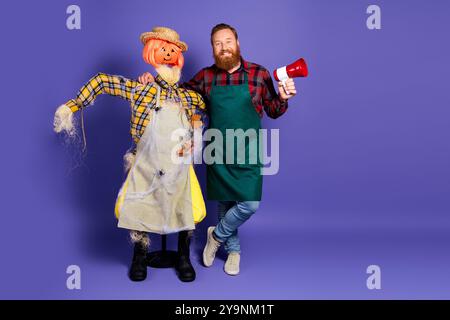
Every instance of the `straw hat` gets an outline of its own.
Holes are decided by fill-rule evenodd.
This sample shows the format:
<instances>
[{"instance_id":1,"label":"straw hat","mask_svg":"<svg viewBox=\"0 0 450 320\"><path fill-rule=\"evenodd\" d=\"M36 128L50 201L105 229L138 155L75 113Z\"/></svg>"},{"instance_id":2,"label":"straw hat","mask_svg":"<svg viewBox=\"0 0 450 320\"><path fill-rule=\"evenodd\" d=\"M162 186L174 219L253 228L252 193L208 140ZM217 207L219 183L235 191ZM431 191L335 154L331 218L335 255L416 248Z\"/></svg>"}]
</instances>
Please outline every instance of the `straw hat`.
<instances>
[{"instance_id":1,"label":"straw hat","mask_svg":"<svg viewBox=\"0 0 450 320\"><path fill-rule=\"evenodd\" d=\"M154 27L151 32L145 32L140 35L140 39L143 44L145 45L148 40L153 39L165 40L178 46L182 51L183 52L187 50L188 48L187 44L184 42L179 40L179 35L175 30L165 27Z\"/></svg>"}]
</instances>

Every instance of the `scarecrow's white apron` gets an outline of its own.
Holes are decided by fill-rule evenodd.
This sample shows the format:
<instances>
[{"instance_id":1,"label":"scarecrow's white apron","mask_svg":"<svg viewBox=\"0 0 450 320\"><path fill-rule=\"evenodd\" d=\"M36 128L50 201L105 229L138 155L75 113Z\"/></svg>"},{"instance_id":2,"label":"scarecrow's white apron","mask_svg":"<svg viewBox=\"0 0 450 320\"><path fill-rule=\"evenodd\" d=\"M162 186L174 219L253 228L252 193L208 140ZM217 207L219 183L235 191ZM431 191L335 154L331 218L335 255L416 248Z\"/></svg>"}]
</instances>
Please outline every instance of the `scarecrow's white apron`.
<instances>
[{"instance_id":1,"label":"scarecrow's white apron","mask_svg":"<svg viewBox=\"0 0 450 320\"><path fill-rule=\"evenodd\" d=\"M192 155L185 153L184 157L189 159L184 162L176 153L183 141L191 140L192 127L181 104L173 101L166 101L160 102L160 89L158 85L156 106L151 111L151 123L147 125L137 147L136 158L119 193L116 204L116 215L119 219L118 226L127 229L162 234L166 234L195 229L195 223L201 221L206 214L205 205L199 185L192 166ZM174 157L179 159L179 163L173 162Z\"/></svg>"}]
</instances>

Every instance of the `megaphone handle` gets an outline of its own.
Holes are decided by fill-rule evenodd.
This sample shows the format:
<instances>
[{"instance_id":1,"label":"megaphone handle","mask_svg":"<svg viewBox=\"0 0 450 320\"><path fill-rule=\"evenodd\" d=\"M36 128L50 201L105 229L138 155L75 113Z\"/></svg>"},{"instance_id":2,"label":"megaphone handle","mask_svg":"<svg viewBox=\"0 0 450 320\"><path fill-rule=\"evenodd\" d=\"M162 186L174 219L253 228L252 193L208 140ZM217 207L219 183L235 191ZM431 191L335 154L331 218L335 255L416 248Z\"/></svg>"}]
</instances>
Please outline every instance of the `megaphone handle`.
<instances>
[{"instance_id":1,"label":"megaphone handle","mask_svg":"<svg viewBox=\"0 0 450 320\"><path fill-rule=\"evenodd\" d=\"M286 94L288 95L290 94L286 87L286 81L284 78L282 81L281 79L282 86Z\"/></svg>"}]
</instances>

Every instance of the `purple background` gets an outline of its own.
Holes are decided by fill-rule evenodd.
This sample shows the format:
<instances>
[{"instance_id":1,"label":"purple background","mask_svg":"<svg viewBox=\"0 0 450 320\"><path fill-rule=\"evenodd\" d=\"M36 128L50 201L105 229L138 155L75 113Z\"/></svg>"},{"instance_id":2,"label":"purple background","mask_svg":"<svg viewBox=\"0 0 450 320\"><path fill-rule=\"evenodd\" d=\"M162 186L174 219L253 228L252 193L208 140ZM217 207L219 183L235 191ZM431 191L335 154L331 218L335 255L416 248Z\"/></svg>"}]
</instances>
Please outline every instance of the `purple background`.
<instances>
[{"instance_id":1,"label":"purple background","mask_svg":"<svg viewBox=\"0 0 450 320\"><path fill-rule=\"evenodd\" d=\"M0 298L67 299L108 298L167 299L311 299L450 298L450 233L450 146L449 29L450 3L446 1L256 1L65 1L9 1L2 4L0 22L2 37L1 61L2 115L1 135L3 151L0 290ZM143 283L133 283L126 277L131 253L126 231L117 228L113 212L115 198L123 178L122 157L130 143L128 102L103 95L85 114L88 149L85 158L77 157L74 146L65 146L52 130L53 114L57 106L74 96L81 85L97 72L119 74L133 78L150 69L142 60L139 34L159 25L169 26L177 30L189 45L183 79L187 80L199 69L212 63L209 35L211 26L225 21L238 29L243 57L271 69L290 63L302 55L309 63L310 77L296 80L299 94L291 100L288 112L276 121L264 117L266 128L280 128L281 160L279 175L265 177L262 207L241 230L242 252L241 275L229 278L223 271L223 252L210 270L202 267L199 261L207 227L216 222L215 203L208 203L209 217L197 228L193 254L198 279L193 283L180 283L172 270L149 269L149 278ZM65 26L67 5L77 3L82 9L82 30L69 31ZM371 4L381 5L383 29L374 31L366 29L366 7ZM380 265L382 273L382 290L368 290L366 286L366 267L372 264ZM80 265L82 273L82 290L66 289L66 267L72 264ZM198 169L203 184L204 167ZM172 248L176 236L169 237Z\"/></svg>"}]
</instances>

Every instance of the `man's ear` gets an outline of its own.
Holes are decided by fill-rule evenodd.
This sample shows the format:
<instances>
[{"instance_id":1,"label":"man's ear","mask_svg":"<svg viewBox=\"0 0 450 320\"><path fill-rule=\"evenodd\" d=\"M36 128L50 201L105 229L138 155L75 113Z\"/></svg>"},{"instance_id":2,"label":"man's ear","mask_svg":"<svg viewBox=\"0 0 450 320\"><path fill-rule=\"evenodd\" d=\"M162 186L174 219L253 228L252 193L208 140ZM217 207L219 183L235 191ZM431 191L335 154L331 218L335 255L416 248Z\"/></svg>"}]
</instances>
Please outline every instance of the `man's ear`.
<instances>
[{"instance_id":1,"label":"man's ear","mask_svg":"<svg viewBox=\"0 0 450 320\"><path fill-rule=\"evenodd\" d=\"M237 42L238 47L240 47L240 44L238 39Z\"/></svg>"}]
</instances>

